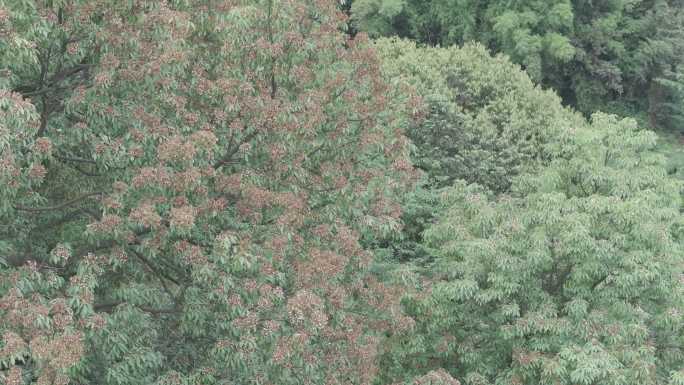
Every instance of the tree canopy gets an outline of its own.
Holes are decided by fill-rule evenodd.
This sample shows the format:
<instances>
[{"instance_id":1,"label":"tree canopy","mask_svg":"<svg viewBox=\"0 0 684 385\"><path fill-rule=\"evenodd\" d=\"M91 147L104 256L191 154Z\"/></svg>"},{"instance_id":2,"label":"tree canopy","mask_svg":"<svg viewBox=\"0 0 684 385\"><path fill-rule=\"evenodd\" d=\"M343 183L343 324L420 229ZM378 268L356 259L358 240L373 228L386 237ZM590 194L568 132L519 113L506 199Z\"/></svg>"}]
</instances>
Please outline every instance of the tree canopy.
<instances>
[{"instance_id":1,"label":"tree canopy","mask_svg":"<svg viewBox=\"0 0 684 385\"><path fill-rule=\"evenodd\" d=\"M419 337L407 337L414 342L410 350L396 349L403 365L409 365L415 353L433 358L429 365L448 366L468 383L558 384L653 384L677 383L684 356L684 324L682 320L682 240L684 224L679 210L681 183L666 176L662 157L650 152L655 143L653 134L638 129L634 121L620 121L612 116L596 114L588 127L578 128L567 140L574 153L569 157L558 157L542 173L517 176L512 193L496 196L482 186L460 182L444 193L439 221L425 233L426 243L438 253L428 294L409 301L407 306L420 325Z\"/></svg>"},{"instance_id":2,"label":"tree canopy","mask_svg":"<svg viewBox=\"0 0 684 385\"><path fill-rule=\"evenodd\" d=\"M424 118L410 127L407 133L416 148L414 159L416 167L425 170L439 187L450 185L456 178L479 184L498 192L506 191L515 175L547 163L557 149L559 136L581 122L582 118L574 112L561 106L559 96L534 85L530 78L505 56L499 55L493 58L485 48L477 44L462 47L438 48L420 47L407 40L381 39L375 43L384 63L384 75L397 84L409 84L421 94L427 107Z\"/></svg>"},{"instance_id":3,"label":"tree canopy","mask_svg":"<svg viewBox=\"0 0 684 385\"><path fill-rule=\"evenodd\" d=\"M273 0L0 0L0 385L244 385L411 385L596 385L684 385L684 187L672 159L665 159L657 134L644 127L643 113L650 113L652 124L674 123L682 110L681 3L661 1L553 1ZM596 109L619 110L640 120L598 112L585 116Z\"/></svg>"},{"instance_id":4,"label":"tree canopy","mask_svg":"<svg viewBox=\"0 0 684 385\"><path fill-rule=\"evenodd\" d=\"M684 7L680 1L662 0L624 0L595 2L583 0L536 0L514 1L438 0L353 0L352 11L356 27L372 36L396 35L411 38L430 45L460 45L472 41L480 42L495 52L504 53L523 67L534 81L557 90L565 102L588 115L600 109L628 115L633 114L647 115L651 125L680 129L683 99L671 82L677 79L684 55Z\"/></svg>"}]
</instances>

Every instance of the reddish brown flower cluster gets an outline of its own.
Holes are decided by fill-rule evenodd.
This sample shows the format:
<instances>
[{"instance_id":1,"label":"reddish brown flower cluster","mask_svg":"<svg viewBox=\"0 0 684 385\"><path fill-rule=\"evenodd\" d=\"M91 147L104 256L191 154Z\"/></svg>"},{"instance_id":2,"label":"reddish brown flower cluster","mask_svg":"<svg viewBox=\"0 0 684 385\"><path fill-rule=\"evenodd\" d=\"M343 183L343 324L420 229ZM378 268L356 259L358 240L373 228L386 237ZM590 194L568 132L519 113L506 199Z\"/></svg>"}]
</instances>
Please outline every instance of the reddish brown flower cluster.
<instances>
[{"instance_id":1,"label":"reddish brown flower cluster","mask_svg":"<svg viewBox=\"0 0 684 385\"><path fill-rule=\"evenodd\" d=\"M53 324L55 328L59 330L63 330L73 322L73 313L70 307L66 303L63 299L57 299L51 303L50 313L51 313L53 320Z\"/></svg>"},{"instance_id":2,"label":"reddish brown flower cluster","mask_svg":"<svg viewBox=\"0 0 684 385\"><path fill-rule=\"evenodd\" d=\"M7 9L3 7L4 8L0 8L0 24L6 23L9 19L10 14L8 10Z\"/></svg>"},{"instance_id":3,"label":"reddish brown flower cluster","mask_svg":"<svg viewBox=\"0 0 684 385\"><path fill-rule=\"evenodd\" d=\"M23 385L23 380L22 371L19 367L15 366L10 368L4 376L0 377L4 381L3 383L7 385ZM0 37L3 30L0 28Z\"/></svg>"},{"instance_id":4,"label":"reddish brown flower cluster","mask_svg":"<svg viewBox=\"0 0 684 385\"><path fill-rule=\"evenodd\" d=\"M61 370L71 367L74 363L78 362L83 354L84 349L82 341L83 336L79 333L66 333L50 339L44 336L42 336L32 339L29 345L33 357L39 360L44 361L49 365L46 369L43 374L47 378L52 378L52 382L56 380L61 381Z\"/></svg>"},{"instance_id":5,"label":"reddish brown flower cluster","mask_svg":"<svg viewBox=\"0 0 684 385\"><path fill-rule=\"evenodd\" d=\"M10 113L15 113L20 116L27 115L27 113L35 111L35 108L30 99L25 99L20 93L12 91L5 89L0 89L0 100L3 100L9 108L8 110L2 112L3 116Z\"/></svg>"},{"instance_id":6,"label":"reddish brown flower cluster","mask_svg":"<svg viewBox=\"0 0 684 385\"><path fill-rule=\"evenodd\" d=\"M236 328L245 331L252 331L256 330L257 326L258 326L259 318L257 314L253 312L248 312L247 314L241 317L237 318L232 321L232 325Z\"/></svg>"},{"instance_id":7,"label":"reddish brown flower cluster","mask_svg":"<svg viewBox=\"0 0 684 385\"><path fill-rule=\"evenodd\" d=\"M81 332L74 331L74 319L71 309L63 298L52 300L49 307L43 304L47 301L36 293L26 299L19 290L13 289L0 299L0 311L3 315L3 326L12 328L15 332L6 331L3 336L3 347L0 351L0 356L4 357L29 354L32 359L39 363L39 369L34 375L38 376L37 383L44 384L68 384L68 378L64 375L64 371L78 362L81 358L84 351ZM5 375L4 382L21 384L21 370L17 367L11 367ZM38 323L46 326L37 328ZM42 274L36 270L33 274Z\"/></svg>"},{"instance_id":8,"label":"reddish brown flower cluster","mask_svg":"<svg viewBox=\"0 0 684 385\"><path fill-rule=\"evenodd\" d=\"M12 289L0 300L0 310L2 310L4 315L4 321L8 324L22 331L28 325L32 325L38 317L47 317L49 312L48 308L40 303L40 301L32 302L32 300L40 300L40 298L25 298L18 289Z\"/></svg>"},{"instance_id":9,"label":"reddish brown flower cluster","mask_svg":"<svg viewBox=\"0 0 684 385\"><path fill-rule=\"evenodd\" d=\"M172 177L173 182L171 187L178 193L185 192L192 192L199 193L198 189L202 187L201 182L202 174L200 170L194 167L189 167L183 171L176 173Z\"/></svg>"},{"instance_id":10,"label":"reddish brown flower cluster","mask_svg":"<svg viewBox=\"0 0 684 385\"><path fill-rule=\"evenodd\" d=\"M294 296L289 299L287 305L289 320L292 324L299 328L311 327L315 330L320 330L327 324L328 318L325 312L323 301L316 295L307 289L303 289L296 292Z\"/></svg>"},{"instance_id":11,"label":"reddish brown flower cluster","mask_svg":"<svg viewBox=\"0 0 684 385\"><path fill-rule=\"evenodd\" d=\"M155 228L160 226L161 222L161 218L156 209L153 203L142 203L141 205L132 210L129 216L129 220L133 223L146 227Z\"/></svg>"},{"instance_id":12,"label":"reddish brown flower cluster","mask_svg":"<svg viewBox=\"0 0 684 385\"><path fill-rule=\"evenodd\" d=\"M71 251L66 245L62 244L58 244L51 252L51 254L55 259L61 263L66 263L71 256Z\"/></svg>"},{"instance_id":13,"label":"reddish brown flower cluster","mask_svg":"<svg viewBox=\"0 0 684 385\"><path fill-rule=\"evenodd\" d=\"M277 342L272 355L273 362L280 364L286 367L292 367L292 364L289 359L293 355L304 350L309 342L309 335L305 333L296 333L292 335L280 337Z\"/></svg>"},{"instance_id":14,"label":"reddish brown flower cluster","mask_svg":"<svg viewBox=\"0 0 684 385\"><path fill-rule=\"evenodd\" d=\"M171 227L183 230L187 230L193 227L195 221L196 209L193 207L188 205L186 206L177 207L171 209L170 217L170 221Z\"/></svg>"},{"instance_id":15,"label":"reddish brown flower cluster","mask_svg":"<svg viewBox=\"0 0 684 385\"><path fill-rule=\"evenodd\" d=\"M172 184L172 178L171 174L167 168L162 166L157 167L143 167L138 170L138 174L132 179L132 183L133 187L138 188L151 187L155 186L166 187Z\"/></svg>"},{"instance_id":16,"label":"reddish brown flower cluster","mask_svg":"<svg viewBox=\"0 0 684 385\"><path fill-rule=\"evenodd\" d=\"M462 385L459 381L455 379L447 372L443 368L438 370L434 370L421 377L418 378L413 381L413 385Z\"/></svg>"},{"instance_id":17,"label":"reddish brown flower cluster","mask_svg":"<svg viewBox=\"0 0 684 385\"><path fill-rule=\"evenodd\" d=\"M376 359L378 351L378 347L380 342L379 338L374 336L370 336L365 338L364 344L352 345L353 353L350 355L355 358L359 364L355 370L359 371L358 373L361 380L361 384L366 385L372 384L379 370L376 364Z\"/></svg>"},{"instance_id":18,"label":"reddish brown flower cluster","mask_svg":"<svg viewBox=\"0 0 684 385\"><path fill-rule=\"evenodd\" d=\"M162 143L158 146L157 155L160 161L167 163L175 161L189 162L194 158L197 151L196 147L192 142L184 140L181 136L173 136Z\"/></svg>"},{"instance_id":19,"label":"reddish brown flower cluster","mask_svg":"<svg viewBox=\"0 0 684 385\"><path fill-rule=\"evenodd\" d=\"M224 1L214 7L186 5L190 12L175 11L166 3L149 6L136 3L132 10L142 15L133 30L119 17L108 18L98 26L97 40L108 49L92 72L94 83L75 90L68 106L88 110L87 121L75 123L75 133L90 140L89 152L97 154L97 169L113 179L112 195L102 200L105 216L88 226L100 245L115 245L102 253L108 257L107 266L138 272L121 277L122 285L140 284L181 297L177 309L182 318L192 312L212 312L218 320L199 323L193 333L217 336L217 347L231 350L246 368L252 364L255 349L273 345L272 360L306 381L305 373L293 363L296 355L309 367L319 367L330 382L370 384L375 376L379 341L374 331L388 326L355 314L357 306L370 305L387 312L397 330L410 330L412 320L399 312L398 293L365 276L370 254L359 244L359 236L372 225L387 223L401 215L393 198L402 187L392 181L412 171L406 158L406 143L389 118L390 91L380 77L378 61L363 34L353 41L338 32L347 19L332 0L274 2L272 13L253 3L238 14L244 22L228 22L214 13L250 2ZM80 335L66 332L74 322L96 329L108 325L104 316L79 319L60 300L43 309L34 304L46 301L4 297L0 308L17 329L38 317L4 303L13 301L50 320L54 338L41 335L32 342L39 357L55 369L79 358ZM94 303L92 276L76 276L67 290L88 304ZM191 33L191 25L201 19L219 38L197 44L201 34ZM202 308L190 306L181 295L205 289ZM49 154L52 143L38 139L35 144L36 153ZM71 42L66 48L69 55L78 55L89 47ZM58 246L52 253L65 262L69 255ZM62 381L56 369L47 378L58 383ZM29 172L35 180L45 178L44 171ZM175 314L165 314L158 320L177 319ZM234 327L227 336L220 324ZM103 126L117 128L101 133ZM182 343L196 343L192 337Z\"/></svg>"},{"instance_id":20,"label":"reddish brown flower cluster","mask_svg":"<svg viewBox=\"0 0 684 385\"><path fill-rule=\"evenodd\" d=\"M3 335L2 338L4 345L0 351L0 357L9 357L22 354L26 350L27 346L26 342L22 338L16 334L7 330Z\"/></svg>"},{"instance_id":21,"label":"reddish brown flower cluster","mask_svg":"<svg viewBox=\"0 0 684 385\"><path fill-rule=\"evenodd\" d=\"M197 245L193 245L186 241L179 241L175 246L176 251L180 253L183 257L184 261L190 266L203 266L207 264L208 260L203 251L201 247Z\"/></svg>"},{"instance_id":22,"label":"reddish brown flower cluster","mask_svg":"<svg viewBox=\"0 0 684 385\"><path fill-rule=\"evenodd\" d=\"M349 260L349 258L332 251L321 250L313 247L309 252L309 258L296 260L294 264L295 271L297 272L297 283L303 287L308 288L319 286L334 278L343 272Z\"/></svg>"},{"instance_id":23,"label":"reddish brown flower cluster","mask_svg":"<svg viewBox=\"0 0 684 385\"><path fill-rule=\"evenodd\" d=\"M262 335L267 336L271 336L278 332L280 330L281 326L280 322L273 320L266 320L262 325Z\"/></svg>"},{"instance_id":24,"label":"reddish brown flower cluster","mask_svg":"<svg viewBox=\"0 0 684 385\"><path fill-rule=\"evenodd\" d=\"M192 134L190 139L195 146L200 149L206 151L212 151L218 142L218 138L216 137L214 133L207 129L203 129Z\"/></svg>"},{"instance_id":25,"label":"reddish brown flower cluster","mask_svg":"<svg viewBox=\"0 0 684 385\"><path fill-rule=\"evenodd\" d=\"M115 196L109 196L102 198L101 202L102 202L103 207L114 211L123 208L123 206L119 198Z\"/></svg>"},{"instance_id":26,"label":"reddish brown flower cluster","mask_svg":"<svg viewBox=\"0 0 684 385\"><path fill-rule=\"evenodd\" d=\"M102 216L101 221L93 222L87 226L88 230L94 233L110 233L118 229L121 225L123 221L119 216L112 214L106 214Z\"/></svg>"},{"instance_id":27,"label":"reddish brown flower cluster","mask_svg":"<svg viewBox=\"0 0 684 385\"><path fill-rule=\"evenodd\" d=\"M512 354L513 358L516 362L522 366L527 366L531 364L538 359L541 355L537 352L528 352L518 349L514 349Z\"/></svg>"},{"instance_id":28,"label":"reddish brown flower cluster","mask_svg":"<svg viewBox=\"0 0 684 385\"><path fill-rule=\"evenodd\" d=\"M415 325L415 321L410 317L403 314L402 308L400 302L403 296L408 293L408 289L398 285L389 285L379 281L374 277L369 277L365 280L364 285L356 288L358 292L367 303L374 308L381 309L387 314L391 316L389 325L396 333L403 333L412 330Z\"/></svg>"},{"instance_id":29,"label":"reddish brown flower cluster","mask_svg":"<svg viewBox=\"0 0 684 385\"><path fill-rule=\"evenodd\" d=\"M75 275L70 277L69 282L69 288L70 292L74 293L74 297L78 298L82 303L87 304L92 304L94 301L94 294L92 286L90 284L91 277L84 276L80 275Z\"/></svg>"},{"instance_id":30,"label":"reddish brown flower cluster","mask_svg":"<svg viewBox=\"0 0 684 385\"><path fill-rule=\"evenodd\" d=\"M45 155L50 155L51 153L52 147L52 143L48 138L42 137L35 140L34 145L34 151L40 154Z\"/></svg>"},{"instance_id":31,"label":"reddish brown flower cluster","mask_svg":"<svg viewBox=\"0 0 684 385\"><path fill-rule=\"evenodd\" d=\"M47 174L47 170L43 165L38 163L33 163L30 167L28 171L28 176L29 178L38 182L42 181Z\"/></svg>"}]
</instances>

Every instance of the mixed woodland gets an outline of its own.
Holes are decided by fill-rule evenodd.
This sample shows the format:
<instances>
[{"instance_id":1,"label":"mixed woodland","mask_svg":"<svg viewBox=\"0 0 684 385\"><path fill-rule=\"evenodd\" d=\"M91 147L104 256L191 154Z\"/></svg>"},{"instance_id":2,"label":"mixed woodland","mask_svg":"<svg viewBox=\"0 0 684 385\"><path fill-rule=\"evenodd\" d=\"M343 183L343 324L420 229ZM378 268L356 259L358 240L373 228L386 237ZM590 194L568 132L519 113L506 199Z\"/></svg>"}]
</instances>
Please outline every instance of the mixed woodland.
<instances>
[{"instance_id":1,"label":"mixed woodland","mask_svg":"<svg viewBox=\"0 0 684 385\"><path fill-rule=\"evenodd\" d=\"M675 0L0 0L0 385L684 385L684 1Z\"/></svg>"}]
</instances>

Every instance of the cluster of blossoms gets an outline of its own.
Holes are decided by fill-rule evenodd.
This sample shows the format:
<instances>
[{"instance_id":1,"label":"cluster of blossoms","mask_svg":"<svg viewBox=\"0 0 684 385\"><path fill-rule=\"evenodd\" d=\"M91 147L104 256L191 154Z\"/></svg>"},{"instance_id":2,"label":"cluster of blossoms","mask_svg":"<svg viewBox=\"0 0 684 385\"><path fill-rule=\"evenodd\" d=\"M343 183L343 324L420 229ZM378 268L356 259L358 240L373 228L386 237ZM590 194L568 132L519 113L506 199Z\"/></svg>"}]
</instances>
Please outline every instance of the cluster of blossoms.
<instances>
[{"instance_id":1,"label":"cluster of blossoms","mask_svg":"<svg viewBox=\"0 0 684 385\"><path fill-rule=\"evenodd\" d=\"M53 147L51 142L50 139L43 137L36 139L34 143L34 149L37 153L48 156L50 155Z\"/></svg>"},{"instance_id":2,"label":"cluster of blossoms","mask_svg":"<svg viewBox=\"0 0 684 385\"><path fill-rule=\"evenodd\" d=\"M23 377L22 370L18 366L14 366L7 371L7 373L0 377L4 382L3 383L7 385L23 385ZM2 31L0 29L0 34Z\"/></svg>"},{"instance_id":3,"label":"cluster of blossoms","mask_svg":"<svg viewBox=\"0 0 684 385\"><path fill-rule=\"evenodd\" d=\"M29 358L42 363L40 370L35 374L38 378L38 383L65 384L69 383L69 379L65 374L65 370L79 362L84 352L83 335L74 322L74 316L71 308L63 298L58 298L46 304L46 300L36 294L27 299L17 290L11 290L0 299L0 311L3 315L3 326L9 326L18 332L5 331L3 335L3 347L0 351L0 358ZM4 383L22 384L21 377L21 368L13 367L5 374ZM31 327L38 324L46 325L40 329Z\"/></svg>"},{"instance_id":4,"label":"cluster of blossoms","mask_svg":"<svg viewBox=\"0 0 684 385\"><path fill-rule=\"evenodd\" d=\"M192 228L195 221L196 209L197 208L187 205L179 207L175 207L171 209L170 218L170 224L172 228L183 229L188 229Z\"/></svg>"},{"instance_id":5,"label":"cluster of blossoms","mask_svg":"<svg viewBox=\"0 0 684 385\"><path fill-rule=\"evenodd\" d=\"M156 208L154 204L150 202L146 202L132 210L128 218L130 222L140 225L144 227L152 228L156 228L160 226L162 219L158 213Z\"/></svg>"},{"instance_id":6,"label":"cluster of blossoms","mask_svg":"<svg viewBox=\"0 0 684 385\"><path fill-rule=\"evenodd\" d=\"M171 185L172 181L171 174L167 168L159 166L160 167L143 167L139 169L137 175L132 179L131 184L134 188L139 188L155 186L165 187Z\"/></svg>"},{"instance_id":7,"label":"cluster of blossoms","mask_svg":"<svg viewBox=\"0 0 684 385\"><path fill-rule=\"evenodd\" d=\"M415 385L461 385L460 381L455 379L447 372L443 369L439 369L430 372L425 375L414 380L412 384Z\"/></svg>"},{"instance_id":8,"label":"cluster of blossoms","mask_svg":"<svg viewBox=\"0 0 684 385\"><path fill-rule=\"evenodd\" d=\"M47 169L42 164L38 163L33 163L30 167L28 171L28 177L33 180L40 182L44 179L47 174Z\"/></svg>"},{"instance_id":9,"label":"cluster of blossoms","mask_svg":"<svg viewBox=\"0 0 684 385\"><path fill-rule=\"evenodd\" d=\"M160 161L167 163L175 161L178 162L189 162L194 158L197 151L196 147L191 141L187 141L179 136L173 136L160 144L157 151L157 155Z\"/></svg>"},{"instance_id":10,"label":"cluster of blossoms","mask_svg":"<svg viewBox=\"0 0 684 385\"><path fill-rule=\"evenodd\" d=\"M324 307L323 301L313 293L307 290L303 289L296 292L288 301L287 306L289 319L290 323L299 328L304 328L307 324L315 330L320 330L327 324L328 320Z\"/></svg>"},{"instance_id":11,"label":"cluster of blossoms","mask_svg":"<svg viewBox=\"0 0 684 385\"><path fill-rule=\"evenodd\" d=\"M201 247L197 245L193 245L186 241L181 241L175 244L175 250L183 256L183 260L187 265L192 266L205 266L208 260Z\"/></svg>"},{"instance_id":12,"label":"cluster of blossoms","mask_svg":"<svg viewBox=\"0 0 684 385\"><path fill-rule=\"evenodd\" d=\"M112 214L106 214L102 216L101 220L92 223L87 226L88 230L93 233L100 233L104 234L113 232L120 227L123 221L118 215Z\"/></svg>"},{"instance_id":13,"label":"cluster of blossoms","mask_svg":"<svg viewBox=\"0 0 684 385\"><path fill-rule=\"evenodd\" d=\"M26 342L19 336L15 333L10 331L6 331L2 336L2 340L4 345L0 351L0 357L9 357L23 354L27 347Z\"/></svg>"},{"instance_id":14,"label":"cluster of blossoms","mask_svg":"<svg viewBox=\"0 0 684 385\"><path fill-rule=\"evenodd\" d=\"M286 367L292 367L292 363L288 360L297 352L301 352L306 347L309 337L306 333L295 333L294 335L279 338L273 351L272 359L274 363L280 364Z\"/></svg>"}]
</instances>

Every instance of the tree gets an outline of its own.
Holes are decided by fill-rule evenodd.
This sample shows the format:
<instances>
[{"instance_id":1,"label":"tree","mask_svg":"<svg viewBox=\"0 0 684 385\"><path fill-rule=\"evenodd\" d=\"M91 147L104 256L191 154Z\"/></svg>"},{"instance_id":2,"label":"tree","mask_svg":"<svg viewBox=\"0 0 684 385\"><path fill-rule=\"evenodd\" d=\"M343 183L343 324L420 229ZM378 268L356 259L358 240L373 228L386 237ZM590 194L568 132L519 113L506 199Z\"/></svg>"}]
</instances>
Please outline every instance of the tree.
<instances>
[{"instance_id":1,"label":"tree","mask_svg":"<svg viewBox=\"0 0 684 385\"><path fill-rule=\"evenodd\" d=\"M348 40L338 29L346 20L333 3L288 0L232 1L151 2L140 1L9 2L0 7L1 30L13 38L0 42L0 57L13 75L2 84L3 182L0 299L0 371L6 383L99 383L103 384L334 383L371 383L380 330L405 328L406 319L385 312L392 303L381 284L370 285L366 269L371 256L359 243L360 238L397 231L401 212L394 198L415 180L402 130L420 106L399 104L380 75L379 62L363 35Z\"/></svg>"},{"instance_id":2,"label":"tree","mask_svg":"<svg viewBox=\"0 0 684 385\"><path fill-rule=\"evenodd\" d=\"M625 1L598 3L577 0L575 4L575 37L577 52L574 62L580 67L574 71L563 71L572 83L566 85L565 97L583 112L599 109L634 115L641 114L646 115L651 126L673 128L671 118L678 112L667 109L667 104L681 102L658 80L682 64L684 34L684 9L680 1Z\"/></svg>"},{"instance_id":3,"label":"tree","mask_svg":"<svg viewBox=\"0 0 684 385\"><path fill-rule=\"evenodd\" d=\"M652 111L652 115L653 119L665 119L667 127L678 128L684 127L684 64L674 69L664 72L664 74L656 80L661 93L665 94L664 102L660 104L658 108ZM678 129L680 135L684 130Z\"/></svg>"},{"instance_id":4,"label":"tree","mask_svg":"<svg viewBox=\"0 0 684 385\"><path fill-rule=\"evenodd\" d=\"M684 34L684 9L680 1L658 0L654 1L638 0L603 1L569 0L542 1L538 0L515 1L433 0L428 1L406 0L356 0L352 5L352 15L358 28L374 36L398 35L431 45L461 45L474 41L481 43L494 52L507 54L515 63L522 65L535 82L556 89L566 104L571 105L587 115L599 110L610 111L622 114L646 116L653 126L672 127L675 123L671 117L680 114L668 107L682 101L659 81L682 64Z\"/></svg>"},{"instance_id":5,"label":"tree","mask_svg":"<svg viewBox=\"0 0 684 385\"><path fill-rule=\"evenodd\" d=\"M406 40L382 39L375 42L384 63L383 70L386 77L398 86L407 84L416 89L428 107L424 117L406 133L415 145L414 163L428 174L434 187L443 187L458 179L481 184L497 192L507 191L514 176L547 164L558 150L556 137L582 123L582 118L570 110L562 107L558 97L552 92L543 90L536 86L523 71L506 57L498 54L494 59L481 45L467 45L462 48L424 48Z\"/></svg>"},{"instance_id":6,"label":"tree","mask_svg":"<svg viewBox=\"0 0 684 385\"><path fill-rule=\"evenodd\" d=\"M0 281L0 377L5 384L19 384L33 382L63 384L68 382L68 374L85 350L84 337L99 321L87 313L76 316L82 300L91 295L99 270L91 257L84 256L79 266L65 266L72 251L68 244L54 242L52 226L65 230L51 213L57 209L45 207L26 207L21 204L29 201L40 202L44 199L38 193L46 187L55 187L50 182L46 165L53 157L53 143L43 136L48 128L48 116L62 108L59 97L69 85L79 83L88 67L73 50L73 44L67 47L68 41L78 34L92 32L93 24L83 23L69 33L61 16L45 12L45 8L35 9L30 2L13 2L9 9L5 2L0 2L0 139ZM62 206L62 217L79 217L82 213L68 211L70 204ZM54 189L55 196L81 185L77 184ZM35 69L34 83L25 83L28 69ZM47 66L48 56L52 60L53 66ZM38 213L47 214L37 219Z\"/></svg>"},{"instance_id":7,"label":"tree","mask_svg":"<svg viewBox=\"0 0 684 385\"><path fill-rule=\"evenodd\" d=\"M415 192L404 196L404 227L400 237L383 241L382 245L399 260L431 257L421 245L422 233L437 212L437 190L449 186L458 178L481 184L497 192L508 191L513 177L525 171L537 169L548 163L557 150L556 137L583 121L579 115L561 106L558 98L553 92L540 90L519 67L502 55L492 58L482 45L467 45L462 48L441 48L419 47L410 41L393 39L377 39L375 44L382 59L384 77L398 89L415 89L426 107L421 113L421 119L410 125L407 134L413 143L412 162L426 174Z\"/></svg>"},{"instance_id":8,"label":"tree","mask_svg":"<svg viewBox=\"0 0 684 385\"><path fill-rule=\"evenodd\" d=\"M438 256L426 294L406 301L407 310L417 321L415 336L396 338L394 350L385 358L389 373L395 375L398 365L423 364L412 373L442 366L467 384L652 384L679 383L684 356L684 324L681 311L684 307L682 244L684 224L680 211L681 182L667 176L662 157L653 153L655 134L638 129L634 120L619 120L611 115L595 114L591 124L559 137L570 152L553 160L542 172L516 177L511 194L496 195L481 186L460 182L444 194L440 220L426 232L425 239Z\"/></svg>"},{"instance_id":9,"label":"tree","mask_svg":"<svg viewBox=\"0 0 684 385\"><path fill-rule=\"evenodd\" d=\"M371 36L385 36L396 34L430 44L450 45L478 41L500 52L510 55L514 61L524 65L533 79L540 82L544 77L543 67L556 62L563 63L572 59L574 52L568 33L572 30L573 22L572 4L569 0L517 2L513 4L503 1L484 2L455 0L419 1L373 0L356 0L352 7L353 15L360 29L368 31Z\"/></svg>"}]
</instances>

